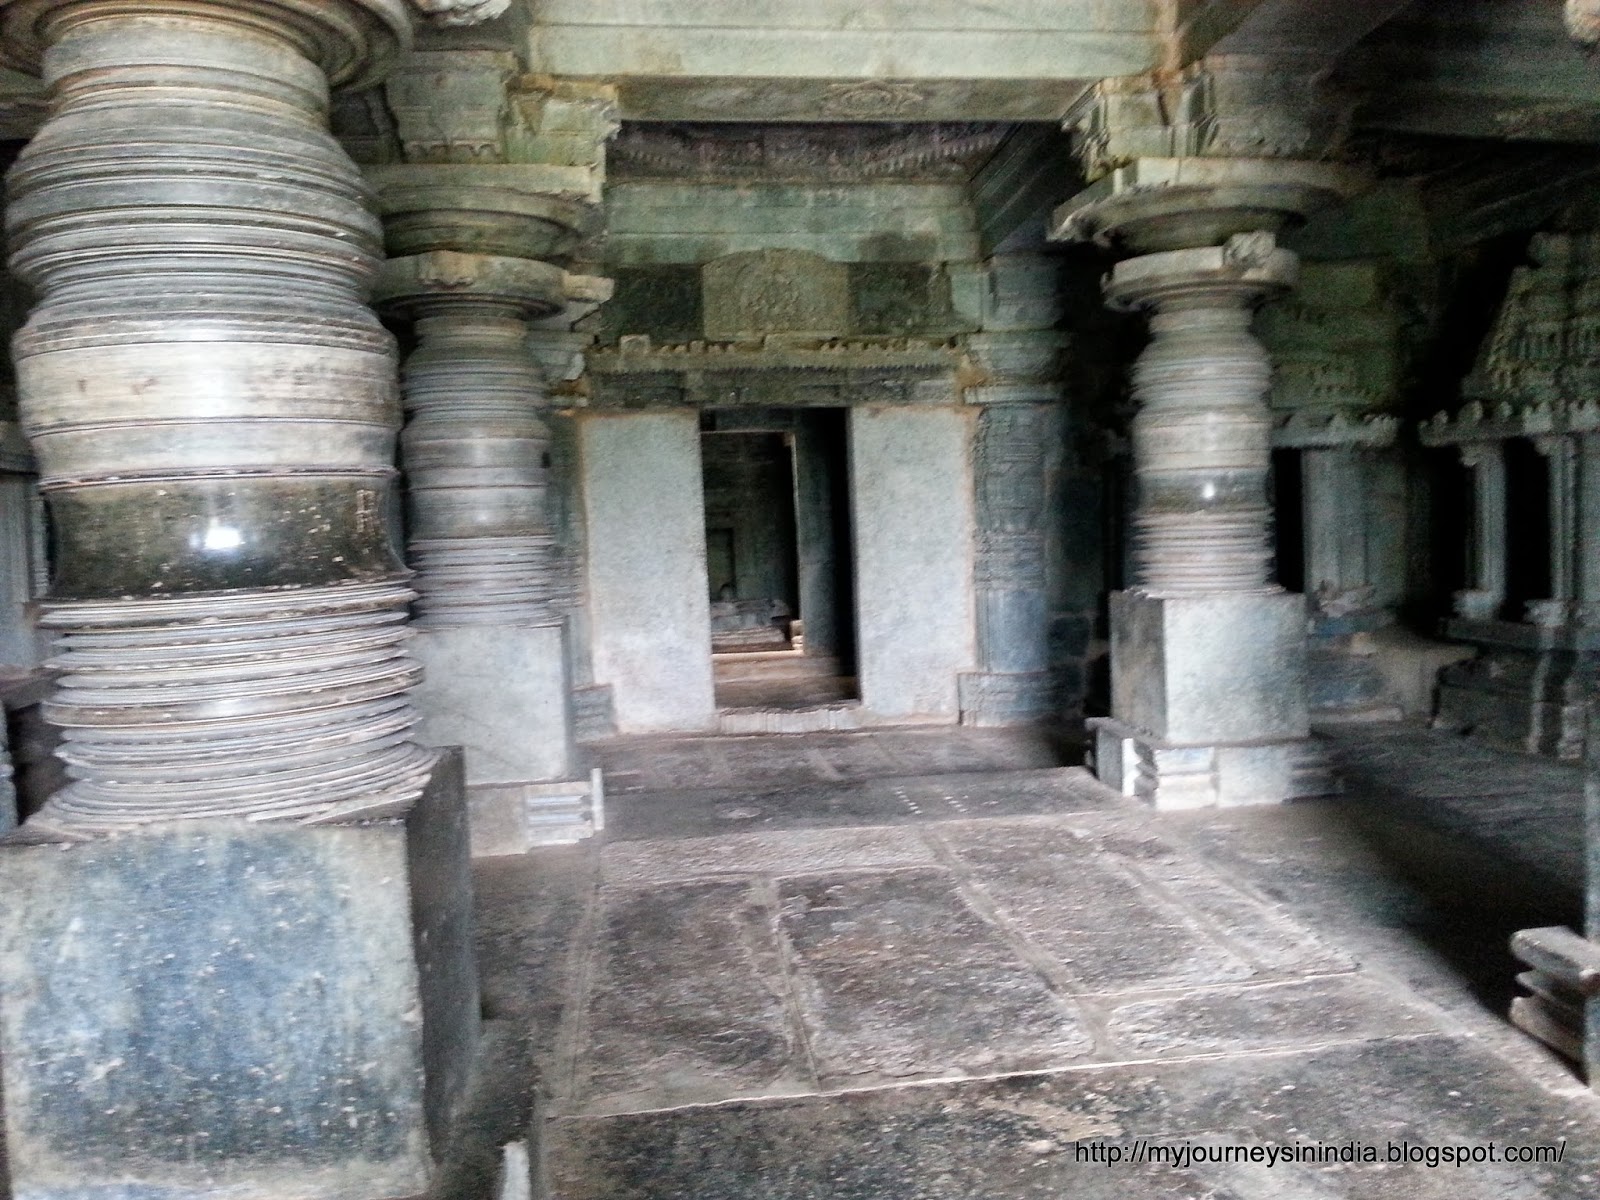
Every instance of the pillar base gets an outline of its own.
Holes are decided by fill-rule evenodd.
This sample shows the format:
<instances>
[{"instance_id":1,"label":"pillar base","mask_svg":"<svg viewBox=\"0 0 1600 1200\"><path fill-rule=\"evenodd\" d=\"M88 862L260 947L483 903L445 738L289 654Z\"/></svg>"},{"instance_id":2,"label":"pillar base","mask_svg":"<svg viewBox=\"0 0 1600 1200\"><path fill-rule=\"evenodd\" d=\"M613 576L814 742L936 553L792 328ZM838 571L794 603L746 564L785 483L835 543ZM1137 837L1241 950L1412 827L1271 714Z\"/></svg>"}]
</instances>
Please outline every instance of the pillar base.
<instances>
[{"instance_id":1,"label":"pillar base","mask_svg":"<svg viewBox=\"0 0 1600 1200\"><path fill-rule=\"evenodd\" d=\"M402 818L346 827L214 819L162 823L113 837L69 845L26 843L27 829L0 848L0 1032L11 1183L15 1200L195 1200L224 1193L239 1200L376 1200L419 1195L428 1188L466 1081L479 1028L461 754L443 754L423 794Z\"/></svg>"},{"instance_id":2,"label":"pillar base","mask_svg":"<svg viewBox=\"0 0 1600 1200\"><path fill-rule=\"evenodd\" d=\"M1275 804L1293 799L1335 794L1342 789L1320 745L1312 737L1245 743L1175 746L1109 718L1095 718L1087 722L1095 737L1095 771L1100 781L1125 795L1136 798L1161 811L1209 807Z\"/></svg>"},{"instance_id":3,"label":"pillar base","mask_svg":"<svg viewBox=\"0 0 1600 1200\"><path fill-rule=\"evenodd\" d=\"M1163 742L1180 746L1302 739L1309 733L1306 674L1306 610L1303 596L1278 590L1222 593L1163 593L1131 589L1113 593L1110 599L1112 643L1112 717Z\"/></svg>"},{"instance_id":4,"label":"pillar base","mask_svg":"<svg viewBox=\"0 0 1600 1200\"><path fill-rule=\"evenodd\" d=\"M1335 791L1308 731L1305 600L1302 596L1277 590L1219 593L1164 593L1131 588L1111 595L1113 717L1095 720L1099 777L1111 786L1163 808L1269 803Z\"/></svg>"},{"instance_id":5,"label":"pillar base","mask_svg":"<svg viewBox=\"0 0 1600 1200\"><path fill-rule=\"evenodd\" d=\"M1447 666L1439 675L1435 727L1460 731L1495 748L1573 760L1584 757L1586 736L1585 703L1577 673L1581 655L1594 644L1594 634L1580 626L1543 627L1514 622L1456 619L1446 622L1446 636L1479 646L1480 656Z\"/></svg>"},{"instance_id":6,"label":"pillar base","mask_svg":"<svg viewBox=\"0 0 1600 1200\"><path fill-rule=\"evenodd\" d=\"M416 739L427 745L462 745L465 751L468 786L560 781L575 774L574 727L562 626L471 625L441 628L419 627L407 649L424 667L424 681L412 694L421 719Z\"/></svg>"}]
</instances>

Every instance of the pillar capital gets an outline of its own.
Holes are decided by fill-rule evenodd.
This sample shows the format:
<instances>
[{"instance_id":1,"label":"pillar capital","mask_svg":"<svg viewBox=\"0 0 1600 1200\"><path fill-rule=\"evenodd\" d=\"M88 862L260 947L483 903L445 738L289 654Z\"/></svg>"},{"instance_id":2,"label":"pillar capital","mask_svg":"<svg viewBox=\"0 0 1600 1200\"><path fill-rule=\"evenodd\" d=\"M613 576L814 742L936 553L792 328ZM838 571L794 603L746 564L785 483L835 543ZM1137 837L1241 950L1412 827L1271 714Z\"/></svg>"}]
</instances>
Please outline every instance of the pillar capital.
<instances>
[{"instance_id":1,"label":"pillar capital","mask_svg":"<svg viewBox=\"0 0 1600 1200\"><path fill-rule=\"evenodd\" d=\"M330 86L360 88L377 84L411 43L415 11L406 0L322 0L314 5L291 0L257 0L246 6L226 0L150 0L134 9L121 0L0 0L0 56L6 63L52 82L86 66L76 54L56 54L46 63L44 51L65 40L92 40L96 26L115 41L123 60L137 63L141 45L149 49L166 43L160 32L170 32L175 22L199 29L218 26L241 38L241 46L262 42L263 35L285 39L320 68ZM149 65L183 67L158 58ZM137 36L141 28L151 31L148 39Z\"/></svg>"},{"instance_id":2,"label":"pillar capital","mask_svg":"<svg viewBox=\"0 0 1600 1200\"><path fill-rule=\"evenodd\" d=\"M1116 263L1104 286L1111 306L1131 311L1172 306L1198 299L1211 306L1233 300L1246 305L1290 289L1298 279L1298 256L1278 246L1274 234L1258 231L1233 235L1224 244L1150 253Z\"/></svg>"},{"instance_id":3,"label":"pillar capital","mask_svg":"<svg viewBox=\"0 0 1600 1200\"><path fill-rule=\"evenodd\" d=\"M524 73L517 56L507 51L420 48L404 56L385 84L385 95L401 153L407 163L464 165L531 164L569 168L568 174L582 181L580 192L597 203L604 175L605 147L620 127L615 86Z\"/></svg>"},{"instance_id":4,"label":"pillar capital","mask_svg":"<svg viewBox=\"0 0 1600 1200\"><path fill-rule=\"evenodd\" d=\"M429 164L408 164L369 168L365 174L375 190L384 224L386 246L392 258L438 251L562 262L570 259L582 241L598 228L601 214L597 202L586 194L588 183L567 169L542 165L453 166Z\"/></svg>"},{"instance_id":5,"label":"pillar capital","mask_svg":"<svg viewBox=\"0 0 1600 1200\"><path fill-rule=\"evenodd\" d=\"M1261 231L1281 233L1302 223L1308 215L1353 196L1365 186L1366 176L1358 169L1340 164L1289 159L1215 157L1140 157L1117 167L1055 209L1050 233L1054 240L1089 241L1142 253L1218 245L1239 234Z\"/></svg>"},{"instance_id":6,"label":"pillar capital","mask_svg":"<svg viewBox=\"0 0 1600 1200\"><path fill-rule=\"evenodd\" d=\"M455 310L481 311L497 308L520 320L551 316L565 308L570 280L577 280L557 265L531 258L466 253L453 250L432 250L386 261L375 289L374 302L381 308L404 316L424 318Z\"/></svg>"},{"instance_id":7,"label":"pillar capital","mask_svg":"<svg viewBox=\"0 0 1600 1200\"><path fill-rule=\"evenodd\" d=\"M1141 158L1251 158L1322 161L1337 153L1347 134L1355 98L1328 86L1324 65L1289 55L1214 54L1177 72L1160 72L1102 80L1087 91L1066 113L1062 125L1072 136L1084 173L1093 182Z\"/></svg>"}]
</instances>

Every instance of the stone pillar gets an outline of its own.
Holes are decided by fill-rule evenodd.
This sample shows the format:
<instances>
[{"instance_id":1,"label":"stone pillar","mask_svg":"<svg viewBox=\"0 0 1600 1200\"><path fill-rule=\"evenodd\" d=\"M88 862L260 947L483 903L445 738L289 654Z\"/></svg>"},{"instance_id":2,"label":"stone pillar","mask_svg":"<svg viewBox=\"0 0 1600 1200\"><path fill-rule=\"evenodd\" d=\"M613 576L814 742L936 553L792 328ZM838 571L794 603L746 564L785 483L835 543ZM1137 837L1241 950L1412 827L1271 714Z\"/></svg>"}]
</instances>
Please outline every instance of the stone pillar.
<instances>
[{"instance_id":1,"label":"stone pillar","mask_svg":"<svg viewBox=\"0 0 1600 1200\"><path fill-rule=\"evenodd\" d=\"M1600 624L1600 434L1585 432L1577 437L1576 529L1574 534L1576 550L1575 580L1576 612L1581 623L1591 626Z\"/></svg>"},{"instance_id":2,"label":"stone pillar","mask_svg":"<svg viewBox=\"0 0 1600 1200\"><path fill-rule=\"evenodd\" d=\"M509 55L472 51L422 51L412 54L387 86L408 163L372 168L390 256L376 290L383 310L414 322L419 345L404 367L404 392L410 419L402 438L418 630L413 652L427 668L417 695L421 741L464 746L477 853L515 853L543 840L571 840L594 830L593 788L576 750L567 614L575 605L575 575L558 551L550 513L550 384L538 350L572 334L550 324L569 325L610 296L610 282L566 271L584 238L597 229L603 143L615 125L606 98L548 83L541 92L515 93L520 77ZM518 123L538 113L534 127Z\"/></svg>"},{"instance_id":3,"label":"stone pillar","mask_svg":"<svg viewBox=\"0 0 1600 1200\"><path fill-rule=\"evenodd\" d=\"M14 343L21 407L54 525L56 559L42 623L60 634L61 688L46 713L67 732L63 755L74 781L45 811L50 823L84 831L201 815L297 816L419 794L435 756L409 741L416 667L404 656L407 574L382 526L398 417L393 343L364 303L382 248L359 174L325 130L326 68L345 73L398 49L407 21L399 1L333 4L318 18L272 3L257 23L213 3L140 8L68 0L6 7L8 39L37 55L47 35L51 116L10 173L7 224L15 271L41 299Z\"/></svg>"},{"instance_id":4,"label":"stone pillar","mask_svg":"<svg viewBox=\"0 0 1600 1200\"><path fill-rule=\"evenodd\" d=\"M1057 209L1052 235L1064 240L1092 240L1135 256L1118 262L1105 283L1111 304L1150 314L1151 341L1133 369L1135 474L1134 585L1111 596L1112 715L1094 722L1096 771L1108 784L1162 808L1275 802L1334 789L1308 733L1305 600L1270 583L1268 356L1250 330L1254 305L1294 284L1298 260L1276 244L1276 234L1360 185L1344 167L1296 158L1239 157L1229 140L1240 135L1258 154L1278 151L1277 137L1293 131L1292 151L1302 151L1326 124L1307 85L1305 111L1222 111L1250 99L1241 79L1220 87L1204 64L1173 84L1183 97L1157 95L1167 84L1111 81L1094 90L1068 119L1093 184ZM1253 94L1267 105L1298 91L1263 85Z\"/></svg>"},{"instance_id":5,"label":"stone pillar","mask_svg":"<svg viewBox=\"0 0 1600 1200\"><path fill-rule=\"evenodd\" d=\"M974 449L977 537L974 586L978 620L978 670L960 677L961 720L968 725L1002 725L1061 716L1059 676L1053 672L1049 555L1050 486L1059 472L1065 444L1060 372L1065 335L1055 329L1061 308L1056 286L1057 261L1040 255L1003 255L989 261L982 331L966 338L968 352L983 373L982 382L966 389L967 400L981 405Z\"/></svg>"},{"instance_id":6,"label":"stone pillar","mask_svg":"<svg viewBox=\"0 0 1600 1200\"><path fill-rule=\"evenodd\" d=\"M1333 596L1370 591L1366 533L1360 516L1367 497L1365 457L1358 448L1348 446L1308 448L1301 455L1303 491L1302 504L1305 539L1305 583L1309 592Z\"/></svg>"},{"instance_id":7,"label":"stone pillar","mask_svg":"<svg viewBox=\"0 0 1600 1200\"><path fill-rule=\"evenodd\" d=\"M1548 475L1550 594L1547 603L1540 607L1530 604L1529 619L1538 624L1563 625L1572 617L1576 570L1575 551L1577 463L1577 448L1574 438L1563 435L1549 435L1532 439L1534 447L1546 459Z\"/></svg>"},{"instance_id":8,"label":"stone pillar","mask_svg":"<svg viewBox=\"0 0 1600 1200\"><path fill-rule=\"evenodd\" d=\"M380 286L380 300L388 309L413 317L419 344L404 366L404 393L411 416L402 438L410 532L408 555L416 571L418 634L415 651L430 670L418 694L425 742L466 745L469 786L555 781L569 778L577 767L563 627L573 579L557 552L547 509L551 439L542 414L549 404L548 384L529 344L528 321L558 312L567 305L568 275L558 266L530 259L433 251L390 261Z\"/></svg>"},{"instance_id":9,"label":"stone pillar","mask_svg":"<svg viewBox=\"0 0 1600 1200\"><path fill-rule=\"evenodd\" d=\"M1472 587L1455 595L1455 608L1458 616L1471 619L1493 619L1504 604L1506 595L1506 478L1503 446L1498 442L1464 442L1460 447L1461 462L1472 472L1473 498Z\"/></svg>"},{"instance_id":10,"label":"stone pillar","mask_svg":"<svg viewBox=\"0 0 1600 1200\"><path fill-rule=\"evenodd\" d=\"M0 0L0 44L16 65L44 72L50 115L7 179L12 270L33 286L39 303L14 343L20 406L52 517L56 558L42 623L58 634L59 691L46 703L72 781L0 849L0 1041L11 1188L20 1196L382 1197L427 1189L472 1058L477 1022L460 760L413 742L415 663L406 656L408 574L385 530L399 412L394 343L364 303L381 261L380 228L359 173L326 130L328 85L370 86L410 40L412 12L402 0L147 0Z\"/></svg>"}]
</instances>

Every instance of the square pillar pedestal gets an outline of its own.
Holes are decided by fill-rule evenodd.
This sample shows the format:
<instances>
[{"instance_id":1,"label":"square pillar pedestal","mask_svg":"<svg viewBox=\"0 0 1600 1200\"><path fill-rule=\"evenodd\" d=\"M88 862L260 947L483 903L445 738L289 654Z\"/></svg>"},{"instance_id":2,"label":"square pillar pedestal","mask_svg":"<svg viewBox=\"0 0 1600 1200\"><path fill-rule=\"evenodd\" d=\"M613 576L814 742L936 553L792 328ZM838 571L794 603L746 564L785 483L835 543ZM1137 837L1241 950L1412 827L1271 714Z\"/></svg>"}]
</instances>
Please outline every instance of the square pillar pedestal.
<instances>
[{"instance_id":1,"label":"square pillar pedestal","mask_svg":"<svg viewBox=\"0 0 1600 1200\"><path fill-rule=\"evenodd\" d=\"M1205 594L1160 594L1128 589L1111 595L1112 667L1112 717L1092 719L1097 775L1109 786L1163 809L1274 803L1337 791L1322 752L1310 738L1306 670L1306 609L1303 595L1281 591Z\"/></svg>"},{"instance_id":2,"label":"square pillar pedestal","mask_svg":"<svg viewBox=\"0 0 1600 1200\"><path fill-rule=\"evenodd\" d=\"M15 1200L188 1200L225 1195L236 1200L390 1200L420 1196L430 1185L472 1063L479 1027L461 754L443 754L424 794L405 814L355 825L303 825L227 819L170 822L84 843L10 844L0 845L0 1037L11 1186Z\"/></svg>"},{"instance_id":3,"label":"square pillar pedestal","mask_svg":"<svg viewBox=\"0 0 1600 1200\"><path fill-rule=\"evenodd\" d=\"M564 629L560 626L483 625L418 629L408 650L424 666L424 681L412 694L421 719L417 738L427 745L460 745L466 752L466 779L474 858L521 854L538 845L569 843L591 835L603 825L603 799L597 771L579 770Z\"/></svg>"}]
</instances>

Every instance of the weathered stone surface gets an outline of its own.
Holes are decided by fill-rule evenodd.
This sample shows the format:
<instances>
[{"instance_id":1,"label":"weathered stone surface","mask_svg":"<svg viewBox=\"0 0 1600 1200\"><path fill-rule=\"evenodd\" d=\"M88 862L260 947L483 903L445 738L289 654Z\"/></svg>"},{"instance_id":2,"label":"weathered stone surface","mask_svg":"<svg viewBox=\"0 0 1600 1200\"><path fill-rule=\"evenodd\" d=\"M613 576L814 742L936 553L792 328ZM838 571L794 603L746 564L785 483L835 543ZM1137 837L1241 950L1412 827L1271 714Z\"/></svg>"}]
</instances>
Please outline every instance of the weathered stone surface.
<instances>
[{"instance_id":1,"label":"weathered stone surface","mask_svg":"<svg viewBox=\"0 0 1600 1200\"><path fill-rule=\"evenodd\" d=\"M1114 1043L1132 1056L1250 1051L1299 1046L1311 1041L1369 1040L1429 1032L1435 1027L1430 1013L1397 1003L1395 997L1357 979L1341 978L1247 988L1195 992L1180 998L1120 1003L1110 1010L1106 1028Z\"/></svg>"},{"instance_id":2,"label":"weathered stone surface","mask_svg":"<svg viewBox=\"0 0 1600 1200\"><path fill-rule=\"evenodd\" d=\"M970 775L903 776L857 782L823 782L743 788L676 789L607 796L607 834L612 841L716 835L739 830L781 830L864 825L893 825L999 816L1056 815L1095 810L1118 803L1118 797L1080 767L1008 771L998 777L981 771Z\"/></svg>"},{"instance_id":3,"label":"weathered stone surface","mask_svg":"<svg viewBox=\"0 0 1600 1200\"><path fill-rule=\"evenodd\" d=\"M1176 1065L1078 1070L1032 1077L735 1105L720 1109L624 1116L601 1122L559 1121L551 1127L549 1159L557 1193L565 1200L637 1200L685 1193L712 1200L741 1200L755 1187L775 1200L947 1200L975 1196L1016 1198L1089 1197L1293 1196L1307 1200L1387 1200L1399 1189L1422 1200L1488 1199L1521 1193L1571 1200L1588 1197L1600 1164L1589 1141L1597 1119L1587 1107L1530 1087L1505 1072L1502 1061L1469 1041L1437 1037ZM1185 1142L1266 1152L1269 1148L1373 1146L1378 1162L1197 1163L1185 1168L1150 1161L1150 1143L1174 1148ZM1389 1144L1504 1148L1508 1143L1553 1148L1567 1139L1561 1163L1472 1163L1456 1169L1384 1162ZM1095 1143L1121 1149L1123 1162L1090 1158ZM1132 1162L1141 1137L1145 1162Z\"/></svg>"},{"instance_id":4,"label":"weathered stone surface","mask_svg":"<svg viewBox=\"0 0 1600 1200\"><path fill-rule=\"evenodd\" d=\"M771 900L745 881L680 883L646 889L605 887L600 894L600 924L589 986L586 1040L579 1052L577 1095L590 1111L624 1111L639 1101L653 1106L738 1095L810 1090L813 1086L799 1030L791 1027L784 1000L781 954L774 935Z\"/></svg>"},{"instance_id":5,"label":"weathered stone surface","mask_svg":"<svg viewBox=\"0 0 1600 1200\"><path fill-rule=\"evenodd\" d=\"M472 1062L478 1016L460 757L443 758L423 796L404 819L347 827L264 827L235 820L173 823L90 844L0 846L6 904L0 908L0 1017L12 1186L18 1197L76 1197L98 1193L179 1200L225 1189L242 1197L364 1200L375 1195L409 1195L426 1187Z\"/></svg>"},{"instance_id":6,"label":"weathered stone surface","mask_svg":"<svg viewBox=\"0 0 1600 1200\"><path fill-rule=\"evenodd\" d=\"M722 875L755 875L791 876L870 868L932 867L937 862L932 852L913 830L879 828L866 830L809 830L767 834L729 834L724 837L617 843L603 848L602 873L607 884L640 883L690 879Z\"/></svg>"},{"instance_id":7,"label":"weathered stone surface","mask_svg":"<svg viewBox=\"0 0 1600 1200\"><path fill-rule=\"evenodd\" d=\"M803 251L774 249L735 254L718 258L702 267L703 307L707 338L722 340L739 340L778 332L817 336L835 336L850 329L849 273L846 266Z\"/></svg>"},{"instance_id":8,"label":"weathered stone surface","mask_svg":"<svg viewBox=\"0 0 1600 1200\"><path fill-rule=\"evenodd\" d=\"M618 728L624 732L710 727L714 714L698 421L693 413L592 417L581 422L583 488L589 550L587 558L595 682L610 685Z\"/></svg>"},{"instance_id":9,"label":"weathered stone surface","mask_svg":"<svg viewBox=\"0 0 1600 1200\"><path fill-rule=\"evenodd\" d=\"M415 698L421 720L417 738L428 745L459 745L465 747L468 784L501 783L565 779L576 771L572 721L562 630L559 626L474 625L419 630L410 647L426 673Z\"/></svg>"},{"instance_id":10,"label":"weathered stone surface","mask_svg":"<svg viewBox=\"0 0 1600 1200\"><path fill-rule=\"evenodd\" d=\"M845 875L792 878L780 882L782 927L790 949L811 1056L822 1079L838 1084L853 1076L882 1077L1036 1069L1082 1057L1093 1045L1081 1018L1049 988L995 927L981 919L962 899L951 875L938 871L900 872L871 877Z\"/></svg>"},{"instance_id":11,"label":"weathered stone surface","mask_svg":"<svg viewBox=\"0 0 1600 1200\"><path fill-rule=\"evenodd\" d=\"M1217 984L1247 980L1256 972L1252 965L1182 909L1139 885L1138 878L1104 859L1093 842L1058 827L1034 825L996 829L977 826L950 840L952 851L972 868L983 889L1026 937L1052 958L1074 991L1101 992ZM1125 935L1131 929L1140 930L1138 938Z\"/></svg>"},{"instance_id":12,"label":"weathered stone surface","mask_svg":"<svg viewBox=\"0 0 1600 1200\"><path fill-rule=\"evenodd\" d=\"M1132 589L1112 596L1113 655L1112 666L1113 711L1120 720L1173 744L1201 744L1304 737L1309 729L1304 686L1305 669L1304 598L1283 592L1200 595L1159 595Z\"/></svg>"},{"instance_id":13,"label":"weathered stone surface","mask_svg":"<svg viewBox=\"0 0 1600 1200\"><path fill-rule=\"evenodd\" d=\"M958 673L972 668L976 651L971 592L973 505L970 458L971 424L968 414L958 410L865 408L851 411L849 427L857 595L875 601L857 606L858 669L863 707L881 717L929 717L953 722L959 716Z\"/></svg>"}]
</instances>

